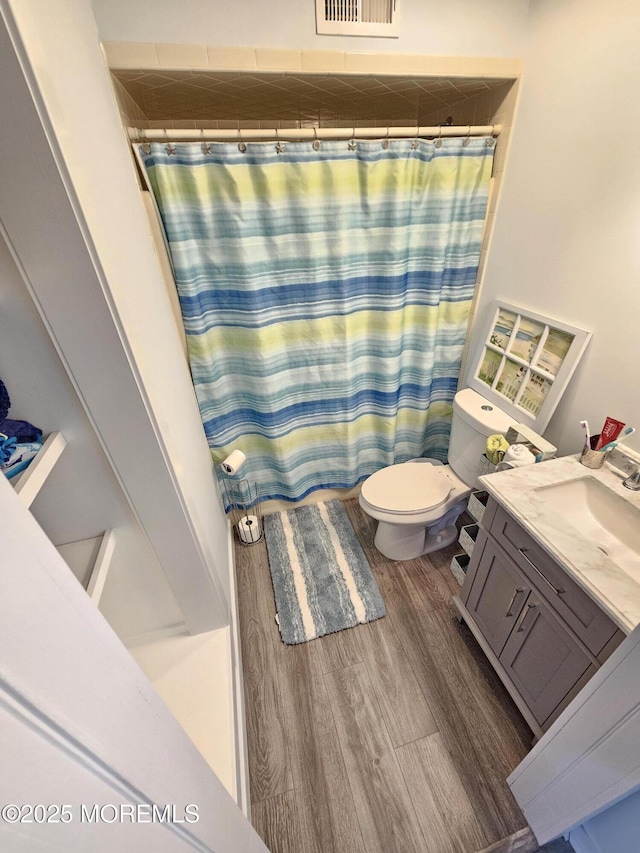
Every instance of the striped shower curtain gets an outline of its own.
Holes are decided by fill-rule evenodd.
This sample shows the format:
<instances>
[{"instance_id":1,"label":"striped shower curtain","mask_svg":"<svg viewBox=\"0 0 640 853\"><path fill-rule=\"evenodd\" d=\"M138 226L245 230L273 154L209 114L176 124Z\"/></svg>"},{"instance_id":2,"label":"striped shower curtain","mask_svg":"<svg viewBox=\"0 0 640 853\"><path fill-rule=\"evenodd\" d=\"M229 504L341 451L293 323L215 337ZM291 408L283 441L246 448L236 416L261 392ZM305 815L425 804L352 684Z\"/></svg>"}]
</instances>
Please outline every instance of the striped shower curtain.
<instances>
[{"instance_id":1,"label":"striped shower curtain","mask_svg":"<svg viewBox=\"0 0 640 853\"><path fill-rule=\"evenodd\" d=\"M350 488L383 466L424 455L446 460L452 406L477 272L493 155L492 139L469 139L370 141L323 141L317 151L311 143L249 143L243 152L236 143L143 145L140 153L164 223L185 325L193 381L214 463L237 447L248 456L241 475L258 484L261 499L299 500L319 488Z\"/></svg>"}]
</instances>

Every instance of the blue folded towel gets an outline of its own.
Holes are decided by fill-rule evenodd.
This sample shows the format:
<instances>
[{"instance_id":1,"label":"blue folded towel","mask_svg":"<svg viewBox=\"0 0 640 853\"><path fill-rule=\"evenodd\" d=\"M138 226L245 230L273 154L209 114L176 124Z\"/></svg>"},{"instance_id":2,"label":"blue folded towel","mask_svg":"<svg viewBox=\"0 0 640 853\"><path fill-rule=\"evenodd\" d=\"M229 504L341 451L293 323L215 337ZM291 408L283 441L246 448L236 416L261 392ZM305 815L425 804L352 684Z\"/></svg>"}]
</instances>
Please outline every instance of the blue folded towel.
<instances>
[{"instance_id":1,"label":"blue folded towel","mask_svg":"<svg viewBox=\"0 0 640 853\"><path fill-rule=\"evenodd\" d=\"M42 447L42 441L18 443L15 437L8 438L0 437L0 470L10 479L16 476L26 468Z\"/></svg>"},{"instance_id":2,"label":"blue folded towel","mask_svg":"<svg viewBox=\"0 0 640 853\"><path fill-rule=\"evenodd\" d=\"M23 471L29 464L42 447L42 431L28 422L6 419L11 405L10 397L4 383L0 379L0 470L10 479Z\"/></svg>"}]
</instances>

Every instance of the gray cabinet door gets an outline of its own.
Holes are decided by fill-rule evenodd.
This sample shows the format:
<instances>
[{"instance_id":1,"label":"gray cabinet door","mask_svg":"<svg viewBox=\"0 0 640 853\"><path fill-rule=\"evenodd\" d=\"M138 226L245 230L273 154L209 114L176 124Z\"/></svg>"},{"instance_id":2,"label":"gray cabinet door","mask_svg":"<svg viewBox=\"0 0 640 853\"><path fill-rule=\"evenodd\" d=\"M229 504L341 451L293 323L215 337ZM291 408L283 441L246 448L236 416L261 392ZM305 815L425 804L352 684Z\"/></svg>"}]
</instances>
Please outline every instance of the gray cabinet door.
<instances>
[{"instance_id":1,"label":"gray cabinet door","mask_svg":"<svg viewBox=\"0 0 640 853\"><path fill-rule=\"evenodd\" d=\"M487 540L467 601L467 607L495 654L499 656L521 613L530 592L530 587L524 577L508 558L496 547L492 541Z\"/></svg>"},{"instance_id":2,"label":"gray cabinet door","mask_svg":"<svg viewBox=\"0 0 640 853\"><path fill-rule=\"evenodd\" d=\"M535 594L531 594L518 618L517 623L500 656L500 661L536 719L542 725L586 671L591 663L587 655L549 609L542 599Z\"/></svg>"}]
</instances>

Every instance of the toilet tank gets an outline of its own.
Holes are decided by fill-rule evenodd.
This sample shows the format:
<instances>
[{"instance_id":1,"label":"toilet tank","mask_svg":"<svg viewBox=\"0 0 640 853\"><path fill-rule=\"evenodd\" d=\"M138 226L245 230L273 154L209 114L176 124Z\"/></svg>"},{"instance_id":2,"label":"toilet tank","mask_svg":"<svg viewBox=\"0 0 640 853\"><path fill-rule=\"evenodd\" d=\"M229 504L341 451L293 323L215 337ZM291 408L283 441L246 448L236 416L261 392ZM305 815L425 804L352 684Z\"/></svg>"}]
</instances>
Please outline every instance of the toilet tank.
<instances>
[{"instance_id":1,"label":"toilet tank","mask_svg":"<svg viewBox=\"0 0 640 853\"><path fill-rule=\"evenodd\" d=\"M452 423L448 456L448 463L455 473L469 486L473 486L476 479L480 458L486 449L487 436L499 433L505 434L515 420L472 389L468 388L460 391L454 397Z\"/></svg>"}]
</instances>

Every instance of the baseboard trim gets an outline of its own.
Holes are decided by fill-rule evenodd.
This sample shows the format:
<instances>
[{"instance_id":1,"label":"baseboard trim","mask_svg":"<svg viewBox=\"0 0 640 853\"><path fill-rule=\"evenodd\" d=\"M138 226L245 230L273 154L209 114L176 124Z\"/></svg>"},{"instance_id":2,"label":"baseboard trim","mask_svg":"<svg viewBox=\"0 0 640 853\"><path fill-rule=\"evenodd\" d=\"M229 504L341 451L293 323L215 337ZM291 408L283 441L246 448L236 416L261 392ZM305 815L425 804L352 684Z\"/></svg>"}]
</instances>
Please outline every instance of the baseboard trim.
<instances>
[{"instance_id":1,"label":"baseboard trim","mask_svg":"<svg viewBox=\"0 0 640 853\"><path fill-rule=\"evenodd\" d=\"M240 633L233 530L231 523L227 520L229 567L229 600L232 682L232 693L236 772L236 802L249 821L250 819L250 800L248 754L244 694L242 655Z\"/></svg>"},{"instance_id":2,"label":"baseboard trim","mask_svg":"<svg viewBox=\"0 0 640 853\"><path fill-rule=\"evenodd\" d=\"M525 827L517 832L494 843L478 852L479 853L535 853L539 850L539 846L530 827Z\"/></svg>"},{"instance_id":3,"label":"baseboard trim","mask_svg":"<svg viewBox=\"0 0 640 853\"><path fill-rule=\"evenodd\" d=\"M532 830L528 826L515 833L485 848L477 853L575 853L570 843L561 838L540 847ZM584 848L583 853L601 853L591 848Z\"/></svg>"}]
</instances>

